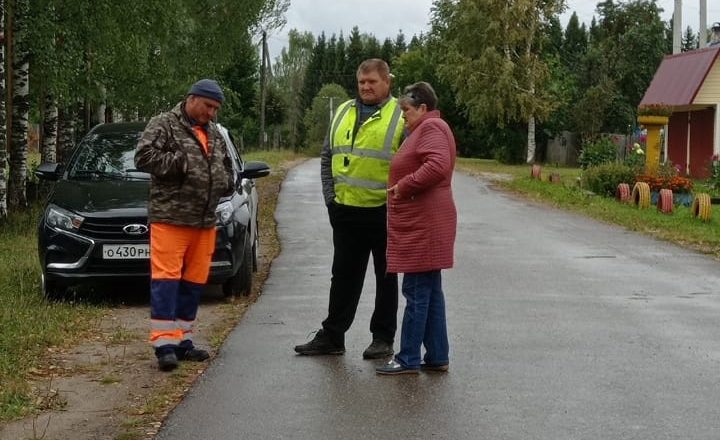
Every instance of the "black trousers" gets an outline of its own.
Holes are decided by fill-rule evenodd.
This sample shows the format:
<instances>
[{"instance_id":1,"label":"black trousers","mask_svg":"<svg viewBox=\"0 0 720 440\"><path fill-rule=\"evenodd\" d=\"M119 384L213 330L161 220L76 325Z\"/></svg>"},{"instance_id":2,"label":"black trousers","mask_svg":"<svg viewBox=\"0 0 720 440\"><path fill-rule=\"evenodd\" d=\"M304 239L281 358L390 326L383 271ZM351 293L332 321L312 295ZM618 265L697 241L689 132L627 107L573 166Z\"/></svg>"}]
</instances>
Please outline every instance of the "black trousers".
<instances>
[{"instance_id":1,"label":"black trousers","mask_svg":"<svg viewBox=\"0 0 720 440\"><path fill-rule=\"evenodd\" d=\"M387 238L385 208L357 208L340 205L333 205L329 208L333 234L334 252L328 314L322 325L325 332L338 344L344 344L344 334L350 327L354 319L360 298L370 255L372 255L376 281L375 307L370 324L370 330L374 338L393 343L397 327L398 287L397 274L386 274L386 242Z\"/></svg>"}]
</instances>

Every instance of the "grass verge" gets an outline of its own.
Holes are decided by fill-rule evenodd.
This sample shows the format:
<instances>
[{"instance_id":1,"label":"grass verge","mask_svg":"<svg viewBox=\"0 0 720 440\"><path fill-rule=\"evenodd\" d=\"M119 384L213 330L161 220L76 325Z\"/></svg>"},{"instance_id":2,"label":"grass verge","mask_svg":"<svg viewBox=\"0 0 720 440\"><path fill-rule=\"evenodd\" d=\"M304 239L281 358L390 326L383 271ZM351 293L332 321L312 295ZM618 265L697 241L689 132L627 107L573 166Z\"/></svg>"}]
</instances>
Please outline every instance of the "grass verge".
<instances>
[{"instance_id":1,"label":"grass verge","mask_svg":"<svg viewBox=\"0 0 720 440\"><path fill-rule=\"evenodd\" d=\"M37 258L36 224L41 214L39 206L22 212L14 213L5 221L0 223L0 333L0 423L28 415L43 410L43 400L38 400L36 391L31 389L32 378L44 373L49 354L57 348L71 347L88 340L89 336L100 327L99 323L110 310L106 306L73 302L55 303L46 301L40 290L40 270ZM274 212L280 187L288 168L306 157L287 151L254 152L244 155L245 160L263 160L272 167L272 174L256 181L260 202L259 222L261 227L262 262L255 277L253 295L234 299L223 305L227 317L209 332L214 349L219 346L250 304L255 300L269 271L270 264L279 252ZM179 400L188 386L178 387L178 382L189 383L197 376L197 370L188 368L179 374L177 381L162 385L159 394L166 398L148 405L149 416L155 421ZM122 345L136 340L137 336L120 325L104 342L110 345ZM143 438L142 432L129 429L126 433L120 434L118 438ZM117 377L108 374L99 380L105 385L117 382Z\"/></svg>"},{"instance_id":2,"label":"grass verge","mask_svg":"<svg viewBox=\"0 0 720 440\"><path fill-rule=\"evenodd\" d=\"M459 159L457 168L472 175L492 178L496 185L536 201L548 203L560 208L579 213L604 222L618 225L665 240L673 242L698 251L720 257L720 232L719 207L715 205L716 211L709 222L703 222L693 217L689 208L676 206L673 214L662 214L652 206L648 209L639 209L633 205L619 203L615 199L589 194L577 185L577 178L582 171L576 168L542 167L543 180L530 179L530 166L526 165L511 166L498 164L494 161L471 159ZM552 184L546 180L550 173L560 174L561 184Z\"/></svg>"},{"instance_id":3,"label":"grass verge","mask_svg":"<svg viewBox=\"0 0 720 440\"><path fill-rule=\"evenodd\" d=\"M40 216L40 208L36 207L23 212L11 214L6 221L0 224L0 302L0 392L0 422L28 414L36 408L27 379L28 372L44 358L49 347L72 344L81 339L96 323L102 312L101 308L80 304L50 303L45 300L40 290L40 268L37 260L36 229L37 220Z\"/></svg>"}]
</instances>

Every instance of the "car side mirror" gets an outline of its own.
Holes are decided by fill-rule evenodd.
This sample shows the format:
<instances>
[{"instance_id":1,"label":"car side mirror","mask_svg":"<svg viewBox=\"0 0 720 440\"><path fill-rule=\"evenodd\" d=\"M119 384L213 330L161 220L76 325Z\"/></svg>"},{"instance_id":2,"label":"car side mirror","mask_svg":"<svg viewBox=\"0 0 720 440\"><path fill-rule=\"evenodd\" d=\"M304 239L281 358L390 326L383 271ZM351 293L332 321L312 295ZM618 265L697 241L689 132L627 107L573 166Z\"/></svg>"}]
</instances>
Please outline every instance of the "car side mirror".
<instances>
[{"instance_id":1,"label":"car side mirror","mask_svg":"<svg viewBox=\"0 0 720 440\"><path fill-rule=\"evenodd\" d=\"M270 167L265 162L255 161L249 161L245 163L243 172L241 173L243 178L250 178L248 179L263 177L269 175L270 171Z\"/></svg>"},{"instance_id":2,"label":"car side mirror","mask_svg":"<svg viewBox=\"0 0 720 440\"><path fill-rule=\"evenodd\" d=\"M63 164L46 162L38 166L34 173L39 179L46 180L55 181L59 178L63 171Z\"/></svg>"}]
</instances>

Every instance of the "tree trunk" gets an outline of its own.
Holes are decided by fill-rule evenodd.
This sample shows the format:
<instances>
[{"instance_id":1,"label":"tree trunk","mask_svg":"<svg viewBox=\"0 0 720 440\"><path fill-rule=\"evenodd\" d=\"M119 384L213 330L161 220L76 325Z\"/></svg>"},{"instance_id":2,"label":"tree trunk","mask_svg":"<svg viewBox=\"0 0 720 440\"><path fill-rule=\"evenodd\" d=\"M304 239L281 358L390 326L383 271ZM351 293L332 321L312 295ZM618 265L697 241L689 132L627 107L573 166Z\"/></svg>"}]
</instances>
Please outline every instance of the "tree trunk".
<instances>
[{"instance_id":1,"label":"tree trunk","mask_svg":"<svg viewBox=\"0 0 720 440\"><path fill-rule=\"evenodd\" d=\"M60 107L58 113L57 147L57 161L61 163L65 162L74 142L74 119L73 112L67 107Z\"/></svg>"},{"instance_id":2,"label":"tree trunk","mask_svg":"<svg viewBox=\"0 0 720 440\"><path fill-rule=\"evenodd\" d=\"M535 133L536 125L535 121L535 117L531 115L528 119L528 135L527 163L530 164L535 162L535 152L536 148Z\"/></svg>"},{"instance_id":3,"label":"tree trunk","mask_svg":"<svg viewBox=\"0 0 720 440\"><path fill-rule=\"evenodd\" d=\"M44 105L41 141L41 163L48 162L52 163L57 162L57 148L58 126L58 109L57 104L52 96L46 95Z\"/></svg>"},{"instance_id":4,"label":"tree trunk","mask_svg":"<svg viewBox=\"0 0 720 440\"><path fill-rule=\"evenodd\" d=\"M6 95L5 80L5 40L0 45L0 221L7 217L7 147L5 135L6 133L6 110L5 106L6 102L5 95ZM0 0L0 34L5 35L5 18L4 14L6 4L5 0Z\"/></svg>"},{"instance_id":5,"label":"tree trunk","mask_svg":"<svg viewBox=\"0 0 720 440\"><path fill-rule=\"evenodd\" d=\"M27 173L28 139L29 93L29 53L27 49L27 30L26 26L29 6L28 0L14 0L13 17L13 24L12 79L11 89L12 93L12 120L11 125L12 131L10 139L9 159L10 173L8 183L8 203L10 207L27 207L26 187Z\"/></svg>"}]
</instances>

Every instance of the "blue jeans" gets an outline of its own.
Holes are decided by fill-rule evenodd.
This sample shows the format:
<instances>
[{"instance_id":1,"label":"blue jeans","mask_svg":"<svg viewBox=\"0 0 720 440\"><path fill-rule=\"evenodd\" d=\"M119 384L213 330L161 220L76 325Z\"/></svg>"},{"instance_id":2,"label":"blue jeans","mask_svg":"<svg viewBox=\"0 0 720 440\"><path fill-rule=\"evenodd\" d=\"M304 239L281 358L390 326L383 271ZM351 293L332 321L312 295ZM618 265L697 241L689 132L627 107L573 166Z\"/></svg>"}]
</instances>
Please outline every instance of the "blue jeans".
<instances>
[{"instance_id":1,"label":"blue jeans","mask_svg":"<svg viewBox=\"0 0 720 440\"><path fill-rule=\"evenodd\" d=\"M400 350L395 357L398 362L407 368L419 368L421 363L421 345L425 346L426 353L423 359L426 364L439 365L449 364L449 345L447 333L444 295L442 290L441 271L433 271L417 273L407 273L403 275L402 293L406 300L406 305L402 324Z\"/></svg>"}]
</instances>

